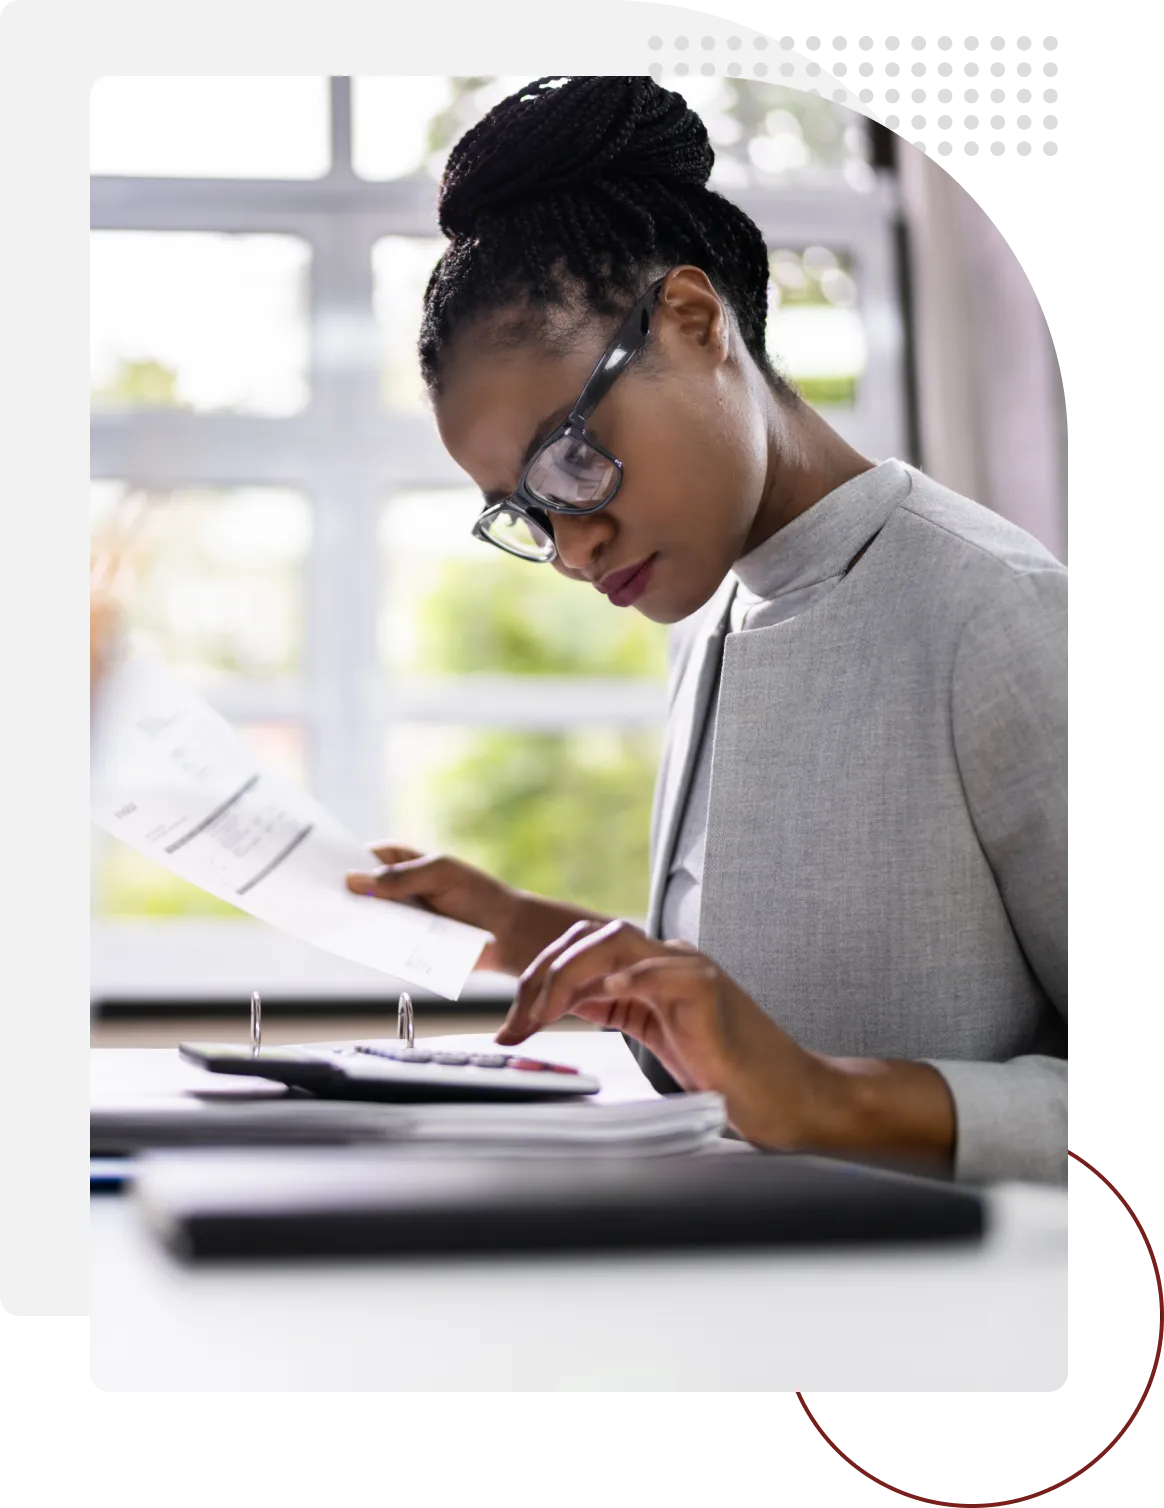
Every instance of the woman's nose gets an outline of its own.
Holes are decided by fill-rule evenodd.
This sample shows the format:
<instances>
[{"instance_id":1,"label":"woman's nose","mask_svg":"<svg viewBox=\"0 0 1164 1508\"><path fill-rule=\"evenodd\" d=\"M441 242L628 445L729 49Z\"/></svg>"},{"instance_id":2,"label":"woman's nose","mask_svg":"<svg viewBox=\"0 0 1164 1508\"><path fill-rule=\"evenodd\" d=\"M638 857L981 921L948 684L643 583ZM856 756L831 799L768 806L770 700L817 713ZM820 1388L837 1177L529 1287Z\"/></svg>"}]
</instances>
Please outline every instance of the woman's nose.
<instances>
[{"instance_id":1,"label":"woman's nose","mask_svg":"<svg viewBox=\"0 0 1164 1508\"><path fill-rule=\"evenodd\" d=\"M587 515L571 515L555 512L552 521L555 543L559 560L568 570L591 576L593 563L599 554L607 547L615 532L615 523L606 512Z\"/></svg>"}]
</instances>

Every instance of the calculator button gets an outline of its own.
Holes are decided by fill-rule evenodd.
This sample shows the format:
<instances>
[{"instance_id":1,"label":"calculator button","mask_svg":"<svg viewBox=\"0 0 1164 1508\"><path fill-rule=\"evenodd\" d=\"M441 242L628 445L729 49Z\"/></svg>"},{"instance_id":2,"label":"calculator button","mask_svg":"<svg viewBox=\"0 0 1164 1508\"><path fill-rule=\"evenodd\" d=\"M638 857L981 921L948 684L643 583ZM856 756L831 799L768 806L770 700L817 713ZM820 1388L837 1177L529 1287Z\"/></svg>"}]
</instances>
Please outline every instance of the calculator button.
<instances>
[{"instance_id":1,"label":"calculator button","mask_svg":"<svg viewBox=\"0 0 1164 1508\"><path fill-rule=\"evenodd\" d=\"M547 1069L548 1065L536 1060L532 1060L523 1058L513 1058L509 1066L514 1069L532 1071L543 1071Z\"/></svg>"},{"instance_id":2,"label":"calculator button","mask_svg":"<svg viewBox=\"0 0 1164 1508\"><path fill-rule=\"evenodd\" d=\"M473 1065L485 1068L506 1068L510 1063L510 1056L505 1054L471 1054L468 1061Z\"/></svg>"},{"instance_id":3,"label":"calculator button","mask_svg":"<svg viewBox=\"0 0 1164 1508\"><path fill-rule=\"evenodd\" d=\"M381 1047L361 1044L357 1050L365 1054L404 1062L423 1063L431 1061L433 1055L425 1049L402 1047Z\"/></svg>"},{"instance_id":4,"label":"calculator button","mask_svg":"<svg viewBox=\"0 0 1164 1508\"><path fill-rule=\"evenodd\" d=\"M542 1065L553 1072L561 1074L576 1075L580 1072L578 1069L570 1066L555 1064Z\"/></svg>"},{"instance_id":5,"label":"calculator button","mask_svg":"<svg viewBox=\"0 0 1164 1508\"><path fill-rule=\"evenodd\" d=\"M469 1063L469 1055L463 1052L451 1051L437 1051L432 1053L432 1061L436 1064L447 1066L461 1066Z\"/></svg>"}]
</instances>

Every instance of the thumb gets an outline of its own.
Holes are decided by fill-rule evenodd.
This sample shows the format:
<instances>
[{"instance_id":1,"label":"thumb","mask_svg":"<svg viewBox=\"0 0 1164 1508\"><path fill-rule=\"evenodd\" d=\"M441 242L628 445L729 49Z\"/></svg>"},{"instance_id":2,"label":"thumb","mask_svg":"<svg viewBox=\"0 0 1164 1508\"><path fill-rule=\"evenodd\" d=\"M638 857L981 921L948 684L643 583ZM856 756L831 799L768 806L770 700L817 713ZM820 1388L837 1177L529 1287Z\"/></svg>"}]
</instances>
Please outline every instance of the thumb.
<instances>
[{"instance_id":1,"label":"thumb","mask_svg":"<svg viewBox=\"0 0 1164 1508\"><path fill-rule=\"evenodd\" d=\"M377 872L351 872L346 877L347 888L355 893L393 900L418 899L433 895L440 889L437 862L434 858L399 849L391 850L374 850L378 856L386 852L411 853L412 857L388 862L385 868Z\"/></svg>"},{"instance_id":2,"label":"thumb","mask_svg":"<svg viewBox=\"0 0 1164 1508\"><path fill-rule=\"evenodd\" d=\"M369 846L371 852L383 865L391 865L406 861L414 860L422 857L421 851L405 846L393 844L373 844Z\"/></svg>"}]
</instances>

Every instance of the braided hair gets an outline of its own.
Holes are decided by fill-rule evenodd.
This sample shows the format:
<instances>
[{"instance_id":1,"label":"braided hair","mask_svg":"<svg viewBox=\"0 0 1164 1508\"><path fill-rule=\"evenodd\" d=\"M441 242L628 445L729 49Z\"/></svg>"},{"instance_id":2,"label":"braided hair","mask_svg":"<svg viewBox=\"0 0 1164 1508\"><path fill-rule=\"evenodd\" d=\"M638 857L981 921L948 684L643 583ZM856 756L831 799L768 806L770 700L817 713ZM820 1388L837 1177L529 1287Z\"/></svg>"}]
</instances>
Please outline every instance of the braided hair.
<instances>
[{"instance_id":1,"label":"braided hair","mask_svg":"<svg viewBox=\"0 0 1164 1508\"><path fill-rule=\"evenodd\" d=\"M679 93L664 89L647 76L540 78L499 103L457 141L449 157L439 192L438 218L449 243L427 283L419 345L422 374L430 392L439 392L442 362L457 331L484 316L505 310L509 318L492 333L500 344L538 337L562 344L572 338L549 318L554 310L585 318L622 317L652 279L678 263L698 265L735 316L744 344L773 389L788 398L795 392L772 365L765 346L769 255L761 231L743 211L706 185L715 158L703 122Z\"/></svg>"}]
</instances>

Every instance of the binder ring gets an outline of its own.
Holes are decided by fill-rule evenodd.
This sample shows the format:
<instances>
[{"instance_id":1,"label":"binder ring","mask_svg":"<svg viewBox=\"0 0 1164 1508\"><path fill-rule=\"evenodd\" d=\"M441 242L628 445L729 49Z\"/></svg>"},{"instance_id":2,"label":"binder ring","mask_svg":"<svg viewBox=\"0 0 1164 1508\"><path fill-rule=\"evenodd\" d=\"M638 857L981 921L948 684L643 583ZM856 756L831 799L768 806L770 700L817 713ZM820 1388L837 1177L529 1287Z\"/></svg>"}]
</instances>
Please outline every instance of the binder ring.
<instances>
[{"instance_id":1,"label":"binder ring","mask_svg":"<svg viewBox=\"0 0 1164 1508\"><path fill-rule=\"evenodd\" d=\"M409 1048L414 1047L414 1016L413 1007L410 995L406 993L401 993L398 1000L398 1038L405 1040Z\"/></svg>"}]
</instances>

